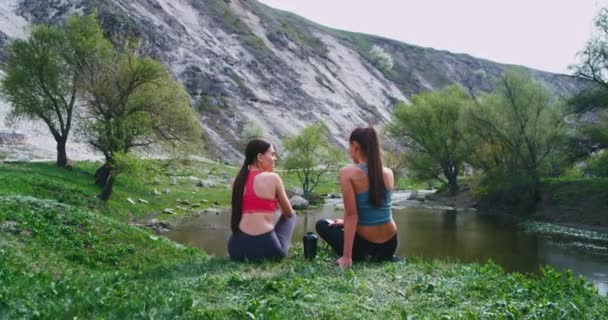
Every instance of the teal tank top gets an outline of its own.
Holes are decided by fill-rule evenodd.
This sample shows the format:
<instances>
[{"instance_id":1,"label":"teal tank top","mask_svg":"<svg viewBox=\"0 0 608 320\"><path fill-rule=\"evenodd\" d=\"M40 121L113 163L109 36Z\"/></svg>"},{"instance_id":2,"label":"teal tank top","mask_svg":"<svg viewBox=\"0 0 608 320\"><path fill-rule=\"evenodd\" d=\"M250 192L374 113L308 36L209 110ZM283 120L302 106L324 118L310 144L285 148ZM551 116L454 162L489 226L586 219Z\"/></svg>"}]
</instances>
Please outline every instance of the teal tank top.
<instances>
[{"instance_id":1,"label":"teal tank top","mask_svg":"<svg viewBox=\"0 0 608 320\"><path fill-rule=\"evenodd\" d=\"M385 198L381 206L376 208L369 202L369 192L367 191L356 194L356 202L358 217L358 225L368 226L379 225L389 223L392 219L392 213L391 204L392 206L391 192L387 190L385 193ZM366 164L358 164L356 165L368 175L368 169Z\"/></svg>"}]
</instances>

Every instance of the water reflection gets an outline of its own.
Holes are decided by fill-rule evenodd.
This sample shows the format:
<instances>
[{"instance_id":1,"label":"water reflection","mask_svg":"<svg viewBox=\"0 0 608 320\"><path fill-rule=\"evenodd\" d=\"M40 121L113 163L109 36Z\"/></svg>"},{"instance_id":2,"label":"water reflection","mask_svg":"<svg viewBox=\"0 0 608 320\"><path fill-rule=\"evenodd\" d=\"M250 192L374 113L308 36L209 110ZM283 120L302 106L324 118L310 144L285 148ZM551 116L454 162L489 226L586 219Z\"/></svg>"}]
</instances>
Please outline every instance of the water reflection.
<instances>
[{"instance_id":1,"label":"water reflection","mask_svg":"<svg viewBox=\"0 0 608 320\"><path fill-rule=\"evenodd\" d=\"M559 270L571 269L576 274L580 274L589 278L604 296L608 290L608 260L606 256L596 257L570 250L558 244L518 230L511 221L491 215L426 208L405 208L394 210L394 218L398 226L399 240L398 254L402 256L417 256L428 260L435 259L468 262L484 262L491 260L502 266L506 270L527 273L537 272L540 266L551 265ZM201 247L208 253L219 256L227 255L226 245L230 232L230 215L228 211L218 215L212 214L204 214L186 221L166 235L177 242ZM325 206L321 210L299 215L293 241L300 241L307 231L313 231L317 220L323 218L340 218L344 212L333 206Z\"/></svg>"},{"instance_id":2,"label":"water reflection","mask_svg":"<svg viewBox=\"0 0 608 320\"><path fill-rule=\"evenodd\" d=\"M441 211L429 209L406 209L397 211L394 216L399 228L400 238L400 253L407 256L412 255L428 259L451 259L466 262L483 262L492 260L502 266L508 271L531 272L536 271L538 242L535 236L527 235L519 231L511 224L495 217L469 213L456 213L452 211Z\"/></svg>"}]
</instances>

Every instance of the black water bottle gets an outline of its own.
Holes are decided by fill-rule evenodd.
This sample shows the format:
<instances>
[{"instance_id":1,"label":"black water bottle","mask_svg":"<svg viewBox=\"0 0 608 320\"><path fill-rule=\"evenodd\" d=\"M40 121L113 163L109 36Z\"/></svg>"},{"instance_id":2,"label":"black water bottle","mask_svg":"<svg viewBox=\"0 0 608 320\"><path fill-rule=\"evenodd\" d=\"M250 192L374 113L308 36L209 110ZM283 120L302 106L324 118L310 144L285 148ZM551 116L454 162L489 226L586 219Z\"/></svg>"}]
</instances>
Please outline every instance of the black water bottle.
<instances>
[{"instance_id":1,"label":"black water bottle","mask_svg":"<svg viewBox=\"0 0 608 320\"><path fill-rule=\"evenodd\" d=\"M307 232L307 234L303 237L304 253L305 259L309 259L310 260L314 259L316 255L317 243L317 236L312 232Z\"/></svg>"}]
</instances>

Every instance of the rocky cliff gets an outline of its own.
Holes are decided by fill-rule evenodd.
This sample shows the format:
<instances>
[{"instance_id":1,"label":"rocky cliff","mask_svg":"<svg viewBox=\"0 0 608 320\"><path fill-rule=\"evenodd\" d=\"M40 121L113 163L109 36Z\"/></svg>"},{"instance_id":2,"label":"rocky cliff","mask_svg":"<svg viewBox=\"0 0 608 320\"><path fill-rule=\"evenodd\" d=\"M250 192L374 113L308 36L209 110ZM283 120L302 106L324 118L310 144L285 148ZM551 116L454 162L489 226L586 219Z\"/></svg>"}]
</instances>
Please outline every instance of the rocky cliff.
<instances>
[{"instance_id":1,"label":"rocky cliff","mask_svg":"<svg viewBox=\"0 0 608 320\"><path fill-rule=\"evenodd\" d=\"M161 60L186 87L208 135L207 149L212 153L234 161L240 157L242 127L249 122L263 128L269 137L278 144L283 137L297 132L311 122L322 120L328 124L334 143L344 146L347 134L355 126L368 123L381 124L389 120L394 103L422 91L435 89L456 82L476 90L488 91L492 89L491 79L501 73L508 66L469 56L420 47L378 37L330 29L290 13L273 9L255 1L241 0L3 0L0 4L0 47L13 37L24 37L30 25L41 23L56 23L72 14L81 14L96 10L108 36L114 39L135 36L144 39L147 52ZM562 96L577 90L581 83L567 76L531 70L535 77ZM392 56L395 65L389 70L380 70L371 61L370 50L376 44Z\"/></svg>"}]
</instances>

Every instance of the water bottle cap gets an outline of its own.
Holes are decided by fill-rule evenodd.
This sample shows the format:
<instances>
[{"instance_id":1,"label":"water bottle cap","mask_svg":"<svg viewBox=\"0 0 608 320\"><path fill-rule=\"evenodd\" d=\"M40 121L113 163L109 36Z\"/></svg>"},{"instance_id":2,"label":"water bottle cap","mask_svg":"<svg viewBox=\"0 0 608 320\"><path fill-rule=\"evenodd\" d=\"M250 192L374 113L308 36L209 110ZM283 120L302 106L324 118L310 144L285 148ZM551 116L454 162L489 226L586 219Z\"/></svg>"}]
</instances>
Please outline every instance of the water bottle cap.
<instances>
[{"instance_id":1,"label":"water bottle cap","mask_svg":"<svg viewBox=\"0 0 608 320\"><path fill-rule=\"evenodd\" d=\"M313 232L307 232L307 235L313 235Z\"/></svg>"}]
</instances>

